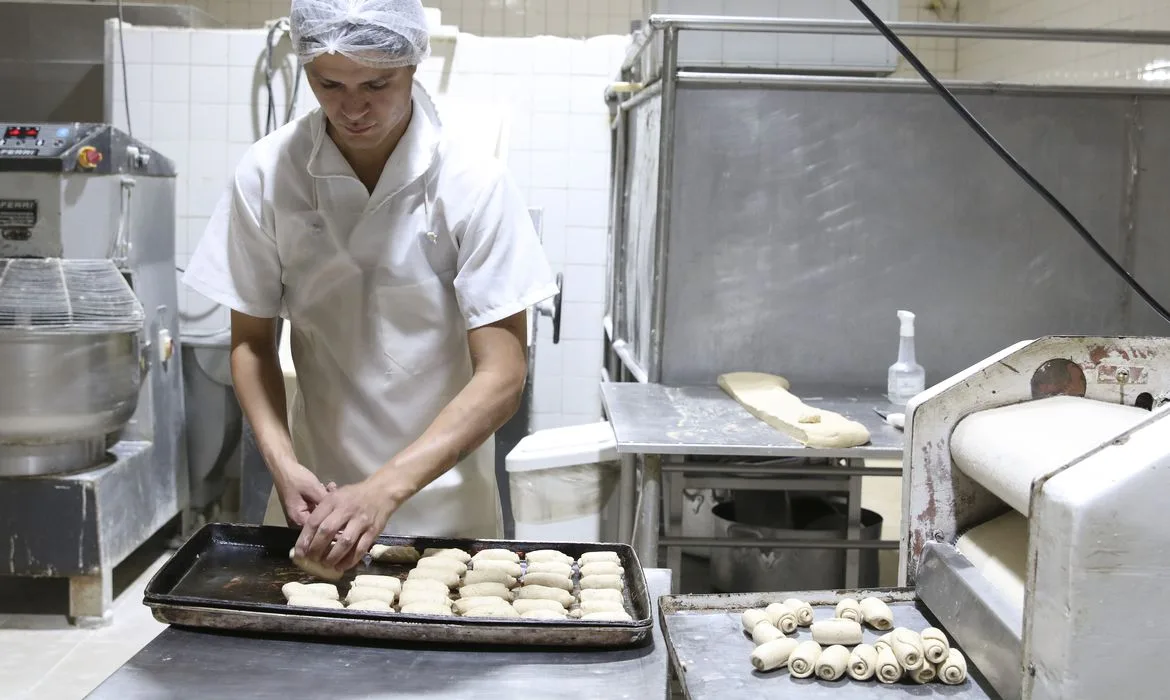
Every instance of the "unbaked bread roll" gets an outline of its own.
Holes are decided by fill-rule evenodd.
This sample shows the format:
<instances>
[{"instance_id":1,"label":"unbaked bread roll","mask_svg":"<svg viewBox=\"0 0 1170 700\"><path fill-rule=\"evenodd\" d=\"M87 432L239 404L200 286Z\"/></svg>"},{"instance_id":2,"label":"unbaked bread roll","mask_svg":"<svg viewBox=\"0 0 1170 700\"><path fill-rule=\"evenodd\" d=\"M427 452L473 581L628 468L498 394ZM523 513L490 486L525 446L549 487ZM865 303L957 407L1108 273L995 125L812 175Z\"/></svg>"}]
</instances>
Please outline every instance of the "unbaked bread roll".
<instances>
[{"instance_id":1,"label":"unbaked bread roll","mask_svg":"<svg viewBox=\"0 0 1170 700\"><path fill-rule=\"evenodd\" d=\"M866 597L859 602L863 622L874 629L881 631L887 631L893 629L893 614L891 608L883 601L874 597Z\"/></svg>"},{"instance_id":2,"label":"unbaked bread roll","mask_svg":"<svg viewBox=\"0 0 1170 700\"><path fill-rule=\"evenodd\" d=\"M568 610L567 615L569 618L576 619L580 619L582 616L582 610L578 607L573 607Z\"/></svg>"},{"instance_id":3,"label":"unbaked bread roll","mask_svg":"<svg viewBox=\"0 0 1170 700\"><path fill-rule=\"evenodd\" d=\"M367 599L346 605L347 609L352 610L383 612L393 612L392 608L390 604L381 600Z\"/></svg>"},{"instance_id":4,"label":"unbaked bread roll","mask_svg":"<svg viewBox=\"0 0 1170 700\"><path fill-rule=\"evenodd\" d=\"M355 585L350 588L346 596L346 603L351 604L366 600L378 600L390 604L394 603L396 596L395 592L387 588L382 588L370 586L359 586Z\"/></svg>"},{"instance_id":5,"label":"unbaked bread roll","mask_svg":"<svg viewBox=\"0 0 1170 700\"><path fill-rule=\"evenodd\" d=\"M370 551L371 558L377 561L387 563L396 563L405 564L417 562L420 558L420 554L416 548L412 546L406 546L375 544Z\"/></svg>"},{"instance_id":6,"label":"unbaked bread roll","mask_svg":"<svg viewBox=\"0 0 1170 700\"><path fill-rule=\"evenodd\" d=\"M861 643L863 638L861 626L856 621L843 619L833 619L814 622L811 626L813 640L823 645L831 645L836 644L850 646Z\"/></svg>"},{"instance_id":7,"label":"unbaked bread roll","mask_svg":"<svg viewBox=\"0 0 1170 700\"><path fill-rule=\"evenodd\" d=\"M613 551L594 551L583 553L578 559L578 565L584 565L595 562L601 562L608 561L619 564L621 563L619 555Z\"/></svg>"},{"instance_id":8,"label":"unbaked bread roll","mask_svg":"<svg viewBox=\"0 0 1170 700\"><path fill-rule=\"evenodd\" d=\"M798 619L794 611L788 606L782 603L774 603L769 605L765 608L765 612L772 624L778 628L785 634L792 634L796 629L798 625Z\"/></svg>"},{"instance_id":9,"label":"unbaked bread roll","mask_svg":"<svg viewBox=\"0 0 1170 700\"><path fill-rule=\"evenodd\" d=\"M853 648L848 661L848 674L851 679L858 681L868 681L875 675L877 667L877 650L871 645L863 643Z\"/></svg>"},{"instance_id":10,"label":"unbaked bread roll","mask_svg":"<svg viewBox=\"0 0 1170 700\"><path fill-rule=\"evenodd\" d=\"M936 665L942 663L947 657L950 648L948 639L942 631L937 628L929 627L922 631L920 635L923 647L923 652L927 661Z\"/></svg>"},{"instance_id":11,"label":"unbaked bread roll","mask_svg":"<svg viewBox=\"0 0 1170 700\"><path fill-rule=\"evenodd\" d=\"M795 639L782 637L755 647L751 654L751 663L755 670L765 672L781 668L789 663L790 657L799 644Z\"/></svg>"},{"instance_id":12,"label":"unbaked bread roll","mask_svg":"<svg viewBox=\"0 0 1170 700\"><path fill-rule=\"evenodd\" d=\"M459 597L464 598L493 596L511 602L513 598L512 591L504 584L492 582L487 582L463 586L459 590Z\"/></svg>"},{"instance_id":13,"label":"unbaked bread roll","mask_svg":"<svg viewBox=\"0 0 1170 700\"><path fill-rule=\"evenodd\" d=\"M335 581L341 579L344 573L343 571L322 563L297 554L294 547L289 553L289 558L295 566L315 577L331 581Z\"/></svg>"},{"instance_id":14,"label":"unbaked bread roll","mask_svg":"<svg viewBox=\"0 0 1170 700\"><path fill-rule=\"evenodd\" d=\"M520 614L509 605L503 603L498 605L483 605L475 607L465 614L464 617L497 618L520 618Z\"/></svg>"},{"instance_id":15,"label":"unbaked bread roll","mask_svg":"<svg viewBox=\"0 0 1170 700\"><path fill-rule=\"evenodd\" d=\"M418 602L400 607L400 612L407 614L418 614L448 616L453 615L450 606L436 603Z\"/></svg>"},{"instance_id":16,"label":"unbaked bread roll","mask_svg":"<svg viewBox=\"0 0 1170 700\"><path fill-rule=\"evenodd\" d=\"M580 619L587 621L632 621L632 617L624 611L606 611L604 612L583 613Z\"/></svg>"},{"instance_id":17,"label":"unbaked bread roll","mask_svg":"<svg viewBox=\"0 0 1170 700\"><path fill-rule=\"evenodd\" d=\"M437 568L418 568L416 567L408 572L407 577L407 581L421 579L429 579L441 582L449 588L453 588L459 584L460 576L452 571L447 569Z\"/></svg>"},{"instance_id":18,"label":"unbaked bread roll","mask_svg":"<svg viewBox=\"0 0 1170 700\"><path fill-rule=\"evenodd\" d=\"M284 584L281 589L282 595L288 600L294 597L301 597L313 595L306 585L296 581Z\"/></svg>"},{"instance_id":19,"label":"unbaked bread roll","mask_svg":"<svg viewBox=\"0 0 1170 700\"><path fill-rule=\"evenodd\" d=\"M517 599L512 604L515 609L522 615L537 610L543 610L564 613L565 609L561 603L554 600L536 599Z\"/></svg>"},{"instance_id":20,"label":"unbaked bread roll","mask_svg":"<svg viewBox=\"0 0 1170 700\"><path fill-rule=\"evenodd\" d=\"M423 578L408 578L402 585L402 593L410 591L430 591L438 593L445 596L450 592L450 588L443 582L438 580Z\"/></svg>"},{"instance_id":21,"label":"unbaked bread roll","mask_svg":"<svg viewBox=\"0 0 1170 700\"><path fill-rule=\"evenodd\" d=\"M502 571L515 578L519 578L522 574L523 570L519 563L504 560L492 559L481 559L472 562L472 568L479 571L488 570L497 570Z\"/></svg>"},{"instance_id":22,"label":"unbaked bread roll","mask_svg":"<svg viewBox=\"0 0 1170 700\"><path fill-rule=\"evenodd\" d=\"M818 678L827 681L836 681L844 675L849 665L850 651L843 645L832 645L822 651L817 661L815 672Z\"/></svg>"},{"instance_id":23,"label":"unbaked bread roll","mask_svg":"<svg viewBox=\"0 0 1170 700\"><path fill-rule=\"evenodd\" d=\"M799 627L807 627L811 625L814 619L814 614L811 605L806 602L795 598L791 598L783 601L796 615Z\"/></svg>"},{"instance_id":24,"label":"unbaked bread roll","mask_svg":"<svg viewBox=\"0 0 1170 700\"><path fill-rule=\"evenodd\" d=\"M567 619L567 613L562 609L558 610L536 609L521 614L520 617L528 619L534 619L553 620L558 619L563 620Z\"/></svg>"},{"instance_id":25,"label":"unbaked bread roll","mask_svg":"<svg viewBox=\"0 0 1170 700\"><path fill-rule=\"evenodd\" d=\"M461 598L453 602L453 608L459 615L464 615L474 608L493 605L503 605L512 606L510 603L497 596L472 596L474 597Z\"/></svg>"},{"instance_id":26,"label":"unbaked bread roll","mask_svg":"<svg viewBox=\"0 0 1170 700\"><path fill-rule=\"evenodd\" d=\"M611 589L588 589L579 591L578 596L582 602L594 600L614 600L620 602L624 600L622 591Z\"/></svg>"},{"instance_id":27,"label":"unbaked bread roll","mask_svg":"<svg viewBox=\"0 0 1170 700\"><path fill-rule=\"evenodd\" d=\"M542 550L536 550L526 553L524 559L530 563L560 563L568 565L573 563L573 558L567 554L557 550L547 549Z\"/></svg>"},{"instance_id":28,"label":"unbaked bread roll","mask_svg":"<svg viewBox=\"0 0 1170 700\"><path fill-rule=\"evenodd\" d=\"M622 575L625 569L613 561L598 561L584 564L580 566L580 576L601 575Z\"/></svg>"},{"instance_id":29,"label":"unbaked bread roll","mask_svg":"<svg viewBox=\"0 0 1170 700\"><path fill-rule=\"evenodd\" d=\"M336 585L330 583L316 582L314 583L304 584L308 594L312 595L337 600L341 599Z\"/></svg>"},{"instance_id":30,"label":"unbaked bread roll","mask_svg":"<svg viewBox=\"0 0 1170 700\"><path fill-rule=\"evenodd\" d=\"M863 622L863 614L859 602L852 598L844 598L836 605L835 612L835 616L841 619L852 620L859 623Z\"/></svg>"},{"instance_id":31,"label":"unbaked bread roll","mask_svg":"<svg viewBox=\"0 0 1170 700\"><path fill-rule=\"evenodd\" d=\"M751 636L754 644L759 645L766 643L785 636L783 632L767 620L756 625L751 632Z\"/></svg>"},{"instance_id":32,"label":"unbaked bread roll","mask_svg":"<svg viewBox=\"0 0 1170 700\"><path fill-rule=\"evenodd\" d=\"M905 671L915 671L925 662L922 643L921 639L917 633L907 628L896 628L891 634L890 645L899 663Z\"/></svg>"},{"instance_id":33,"label":"unbaked bread roll","mask_svg":"<svg viewBox=\"0 0 1170 700\"><path fill-rule=\"evenodd\" d=\"M463 550L455 548L426 548L423 553L423 557L430 557L434 556L455 558L463 563L467 563L471 559L471 555Z\"/></svg>"},{"instance_id":34,"label":"unbaked bread roll","mask_svg":"<svg viewBox=\"0 0 1170 700\"><path fill-rule=\"evenodd\" d=\"M795 647L788 662L790 674L795 678L808 678L814 674L817 662L822 652L822 646L814 641L809 640L800 643Z\"/></svg>"},{"instance_id":35,"label":"unbaked bread roll","mask_svg":"<svg viewBox=\"0 0 1170 700\"><path fill-rule=\"evenodd\" d=\"M548 573L561 575L567 577L571 577L573 572L571 565L565 563L553 561L547 562L529 562L525 569L525 574L542 573Z\"/></svg>"},{"instance_id":36,"label":"unbaked bread roll","mask_svg":"<svg viewBox=\"0 0 1170 700\"><path fill-rule=\"evenodd\" d=\"M399 596L398 603L401 607L417 603L421 603L450 604L450 599L446 593L442 593L432 590L408 590L402 592Z\"/></svg>"},{"instance_id":37,"label":"unbaked bread roll","mask_svg":"<svg viewBox=\"0 0 1170 700\"><path fill-rule=\"evenodd\" d=\"M501 570L485 569L470 570L463 576L462 585L470 585L489 582L500 583L510 588L514 588L518 583L517 579L511 576L506 572Z\"/></svg>"},{"instance_id":38,"label":"unbaked bread roll","mask_svg":"<svg viewBox=\"0 0 1170 700\"><path fill-rule=\"evenodd\" d=\"M590 576L585 576L580 579L580 589L591 589L604 588L618 590L623 590L623 582L621 576L615 575L594 575Z\"/></svg>"},{"instance_id":39,"label":"unbaked bread roll","mask_svg":"<svg viewBox=\"0 0 1170 700\"><path fill-rule=\"evenodd\" d=\"M906 675L912 679L916 684L928 684L936 680L937 674L935 667L930 663L924 661L918 668L912 671L907 671Z\"/></svg>"},{"instance_id":40,"label":"unbaked bread roll","mask_svg":"<svg viewBox=\"0 0 1170 700\"><path fill-rule=\"evenodd\" d=\"M519 599L532 599L551 600L559 603L566 609L574 602L574 598L572 594L559 588L555 588L537 585L521 586L516 591L516 597Z\"/></svg>"},{"instance_id":41,"label":"unbaked bread roll","mask_svg":"<svg viewBox=\"0 0 1170 700\"><path fill-rule=\"evenodd\" d=\"M467 572L467 565L451 557L426 557L419 560L416 565L416 568L428 569L433 568L443 569L451 571L457 575L461 576Z\"/></svg>"},{"instance_id":42,"label":"unbaked bread roll","mask_svg":"<svg viewBox=\"0 0 1170 700\"><path fill-rule=\"evenodd\" d=\"M572 593L574 586L570 578L556 574L546 573L526 573L521 581L523 585L540 585L559 588Z\"/></svg>"},{"instance_id":43,"label":"unbaked bread roll","mask_svg":"<svg viewBox=\"0 0 1170 700\"><path fill-rule=\"evenodd\" d=\"M585 615L594 612L619 611L624 611L624 605L620 602L609 600L601 600L597 601L586 601L581 603L579 607Z\"/></svg>"},{"instance_id":44,"label":"unbaked bread roll","mask_svg":"<svg viewBox=\"0 0 1170 700\"><path fill-rule=\"evenodd\" d=\"M890 684L895 683L903 676L903 670L898 661L891 647L887 644L879 644L874 646L877 653L877 666L876 675L879 681L884 684Z\"/></svg>"},{"instance_id":45,"label":"unbaked bread roll","mask_svg":"<svg viewBox=\"0 0 1170 700\"><path fill-rule=\"evenodd\" d=\"M384 588L393 591L397 593L401 591L402 583L398 578L391 576L363 574L355 577L351 586L358 587L369 587Z\"/></svg>"},{"instance_id":46,"label":"unbaked bread roll","mask_svg":"<svg viewBox=\"0 0 1170 700\"><path fill-rule=\"evenodd\" d=\"M770 622L770 618L764 609L747 609L741 615L741 623L745 632L750 633L754 630L755 626L763 622Z\"/></svg>"},{"instance_id":47,"label":"unbaked bread roll","mask_svg":"<svg viewBox=\"0 0 1170 700\"><path fill-rule=\"evenodd\" d=\"M949 648L947 657L944 662L939 665L937 671L937 676L944 684L951 685L957 685L963 683L967 677L967 666L965 658L961 652L954 648Z\"/></svg>"},{"instance_id":48,"label":"unbaked bread roll","mask_svg":"<svg viewBox=\"0 0 1170 700\"><path fill-rule=\"evenodd\" d=\"M324 608L327 609L344 609L344 607L339 601L319 596L307 595L298 595L288 599L288 605L298 607Z\"/></svg>"},{"instance_id":49,"label":"unbaked bread roll","mask_svg":"<svg viewBox=\"0 0 1170 700\"><path fill-rule=\"evenodd\" d=\"M517 563L521 560L517 552L500 548L494 548L492 549L487 549L476 552L471 558L472 563L487 560L495 560L508 561Z\"/></svg>"}]
</instances>

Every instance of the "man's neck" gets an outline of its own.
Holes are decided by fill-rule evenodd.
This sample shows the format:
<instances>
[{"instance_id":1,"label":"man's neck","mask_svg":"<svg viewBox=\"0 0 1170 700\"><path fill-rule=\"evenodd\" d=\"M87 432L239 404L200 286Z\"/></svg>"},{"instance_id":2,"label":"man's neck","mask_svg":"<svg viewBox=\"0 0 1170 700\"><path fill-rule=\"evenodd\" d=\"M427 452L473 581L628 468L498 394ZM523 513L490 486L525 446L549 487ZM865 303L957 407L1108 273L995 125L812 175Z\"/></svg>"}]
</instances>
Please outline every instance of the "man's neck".
<instances>
[{"instance_id":1,"label":"man's neck","mask_svg":"<svg viewBox=\"0 0 1170 700\"><path fill-rule=\"evenodd\" d=\"M369 192L373 193L388 160L402 139L411 121L413 113L413 104L406 115L391 131L383 141L375 147L368 149L354 149L340 143L335 142L339 150L351 167L358 178L366 187ZM330 133L333 128L330 124Z\"/></svg>"}]
</instances>

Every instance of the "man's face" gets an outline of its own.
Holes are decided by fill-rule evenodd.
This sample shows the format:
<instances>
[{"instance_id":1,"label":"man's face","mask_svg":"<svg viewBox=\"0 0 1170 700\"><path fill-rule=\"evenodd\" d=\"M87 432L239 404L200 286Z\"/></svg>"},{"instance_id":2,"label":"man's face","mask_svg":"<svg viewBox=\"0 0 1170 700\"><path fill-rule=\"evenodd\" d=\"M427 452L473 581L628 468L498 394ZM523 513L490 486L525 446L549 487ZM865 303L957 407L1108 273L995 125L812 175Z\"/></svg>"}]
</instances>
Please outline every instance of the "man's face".
<instances>
[{"instance_id":1,"label":"man's face","mask_svg":"<svg viewBox=\"0 0 1170 700\"><path fill-rule=\"evenodd\" d=\"M305 67L311 88L333 127L334 137L343 148L357 150L376 149L385 144L398 127L410 114L412 83L415 70L414 66L385 69L371 68L338 54L325 54L317 57Z\"/></svg>"}]
</instances>

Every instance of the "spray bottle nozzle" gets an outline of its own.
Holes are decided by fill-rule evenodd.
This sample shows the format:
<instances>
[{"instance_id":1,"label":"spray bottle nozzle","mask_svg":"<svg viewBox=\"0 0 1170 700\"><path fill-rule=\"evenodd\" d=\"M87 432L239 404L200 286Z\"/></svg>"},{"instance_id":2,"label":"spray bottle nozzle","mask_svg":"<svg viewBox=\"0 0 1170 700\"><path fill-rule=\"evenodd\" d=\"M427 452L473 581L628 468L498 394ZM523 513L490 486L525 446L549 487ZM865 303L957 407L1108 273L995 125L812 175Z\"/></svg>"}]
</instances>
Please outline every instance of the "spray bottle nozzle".
<instances>
[{"instance_id":1,"label":"spray bottle nozzle","mask_svg":"<svg viewBox=\"0 0 1170 700\"><path fill-rule=\"evenodd\" d=\"M900 335L906 337L914 337L914 326L915 314L909 311L900 310L896 313L901 322L900 329Z\"/></svg>"}]
</instances>

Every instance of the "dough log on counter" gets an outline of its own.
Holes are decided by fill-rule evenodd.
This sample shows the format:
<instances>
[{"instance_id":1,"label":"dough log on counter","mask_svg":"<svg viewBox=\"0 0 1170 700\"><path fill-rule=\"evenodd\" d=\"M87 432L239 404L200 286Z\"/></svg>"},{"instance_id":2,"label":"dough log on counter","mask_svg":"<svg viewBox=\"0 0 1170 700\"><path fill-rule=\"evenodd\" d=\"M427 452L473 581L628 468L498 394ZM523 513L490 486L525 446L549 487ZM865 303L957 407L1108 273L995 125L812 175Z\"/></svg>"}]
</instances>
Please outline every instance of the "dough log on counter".
<instances>
[{"instance_id":1,"label":"dough log on counter","mask_svg":"<svg viewBox=\"0 0 1170 700\"><path fill-rule=\"evenodd\" d=\"M800 644L794 639L783 637L755 647L751 654L751 662L755 670L762 672L778 669L788 664L790 657Z\"/></svg>"},{"instance_id":2,"label":"dough log on counter","mask_svg":"<svg viewBox=\"0 0 1170 700\"><path fill-rule=\"evenodd\" d=\"M885 644L875 645L877 652L877 668L876 675L879 681L884 684L892 684L897 682L903 675L903 670L890 646Z\"/></svg>"},{"instance_id":3,"label":"dough log on counter","mask_svg":"<svg viewBox=\"0 0 1170 700\"><path fill-rule=\"evenodd\" d=\"M808 447L835 448L853 447L867 444L870 439L869 431L860 423L848 419L840 414L810 407L788 391L789 383L781 377L757 372L736 372L720 375L716 381L723 390L756 417Z\"/></svg>"},{"instance_id":4,"label":"dough log on counter","mask_svg":"<svg viewBox=\"0 0 1170 700\"><path fill-rule=\"evenodd\" d=\"M741 623L745 632L751 634L756 626L762 622L771 622L766 611L761 609L747 609L741 615Z\"/></svg>"},{"instance_id":5,"label":"dough log on counter","mask_svg":"<svg viewBox=\"0 0 1170 700\"><path fill-rule=\"evenodd\" d=\"M822 652L822 646L814 641L809 640L798 644L792 653L788 663L791 675L795 678L809 678L815 671L817 662Z\"/></svg>"},{"instance_id":6,"label":"dough log on counter","mask_svg":"<svg viewBox=\"0 0 1170 700\"><path fill-rule=\"evenodd\" d=\"M798 625L802 627L809 627L812 623L814 619L813 609L809 603L793 598L783 600L783 604L789 607L796 615L798 621Z\"/></svg>"},{"instance_id":7,"label":"dough log on counter","mask_svg":"<svg viewBox=\"0 0 1170 700\"><path fill-rule=\"evenodd\" d=\"M876 671L878 654L876 649L871 645L863 643L855 646L850 655L848 665L848 674L853 680L862 681L868 681L873 677Z\"/></svg>"},{"instance_id":8,"label":"dough log on counter","mask_svg":"<svg viewBox=\"0 0 1170 700\"><path fill-rule=\"evenodd\" d=\"M850 598L843 598L837 605L835 609L835 618L850 620L860 623L864 621L861 607L857 600Z\"/></svg>"},{"instance_id":9,"label":"dough log on counter","mask_svg":"<svg viewBox=\"0 0 1170 700\"><path fill-rule=\"evenodd\" d=\"M967 677L967 666L965 658L961 652L953 648L949 648L946 660L938 666L937 676L944 684L951 685L957 685L963 683Z\"/></svg>"},{"instance_id":10,"label":"dough log on counter","mask_svg":"<svg viewBox=\"0 0 1170 700\"><path fill-rule=\"evenodd\" d=\"M921 637L915 632L906 628L896 628L890 635L890 645L902 668L907 671L915 671L925 662Z\"/></svg>"},{"instance_id":11,"label":"dough log on counter","mask_svg":"<svg viewBox=\"0 0 1170 700\"><path fill-rule=\"evenodd\" d=\"M822 680L829 681L835 681L844 676L849 665L850 651L843 645L833 645L823 650L816 663L816 676Z\"/></svg>"},{"instance_id":12,"label":"dough log on counter","mask_svg":"<svg viewBox=\"0 0 1170 700\"><path fill-rule=\"evenodd\" d=\"M811 626L813 640L823 645L831 645L836 644L850 646L862 643L863 635L860 624L854 620L835 619L815 621Z\"/></svg>"},{"instance_id":13,"label":"dough log on counter","mask_svg":"<svg viewBox=\"0 0 1170 700\"><path fill-rule=\"evenodd\" d=\"M860 601L859 606L863 622L874 629L885 632L893 629L893 613L889 606L883 601L874 597L867 597Z\"/></svg>"},{"instance_id":14,"label":"dough log on counter","mask_svg":"<svg viewBox=\"0 0 1170 700\"><path fill-rule=\"evenodd\" d=\"M774 603L769 605L765 608L765 612L770 622L785 634L792 634L798 626L798 618L794 610L785 604L781 603Z\"/></svg>"},{"instance_id":15,"label":"dough log on counter","mask_svg":"<svg viewBox=\"0 0 1170 700\"><path fill-rule=\"evenodd\" d=\"M942 663L947 657L950 648L949 643L945 635L941 630L931 627L927 627L920 635L923 647L923 651L927 661L936 665Z\"/></svg>"},{"instance_id":16,"label":"dough log on counter","mask_svg":"<svg viewBox=\"0 0 1170 700\"><path fill-rule=\"evenodd\" d=\"M771 641L784 637L784 633L769 621L763 621L755 626L751 633L752 640L758 646Z\"/></svg>"}]
</instances>

